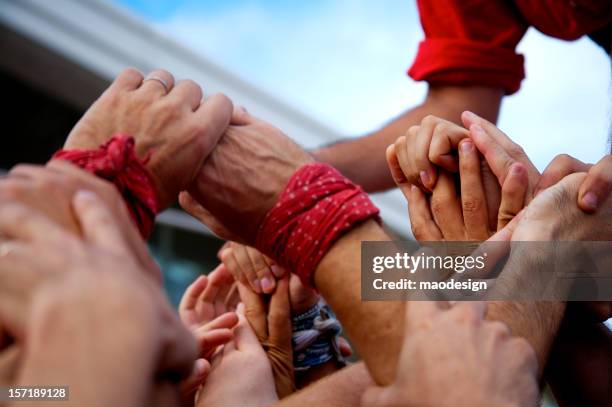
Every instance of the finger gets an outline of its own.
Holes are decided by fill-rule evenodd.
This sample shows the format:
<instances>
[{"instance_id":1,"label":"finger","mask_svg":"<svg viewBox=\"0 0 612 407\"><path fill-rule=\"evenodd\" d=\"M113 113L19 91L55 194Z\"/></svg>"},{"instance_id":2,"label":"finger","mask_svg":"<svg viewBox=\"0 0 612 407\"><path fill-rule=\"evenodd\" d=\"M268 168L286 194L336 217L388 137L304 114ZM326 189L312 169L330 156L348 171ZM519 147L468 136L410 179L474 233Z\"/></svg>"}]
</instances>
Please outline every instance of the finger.
<instances>
[{"instance_id":1,"label":"finger","mask_svg":"<svg viewBox=\"0 0 612 407\"><path fill-rule=\"evenodd\" d=\"M269 335L268 342L282 349L290 349L291 345L292 330L291 319L291 312L289 296L289 276L286 276L279 280L275 291L271 298L269 306L267 321L268 321L268 329Z\"/></svg>"},{"instance_id":2,"label":"finger","mask_svg":"<svg viewBox=\"0 0 612 407\"><path fill-rule=\"evenodd\" d=\"M137 91L145 95L156 96L164 96L171 92L174 86L175 81L173 75L167 71L162 69L158 69L150 72L143 80L142 84Z\"/></svg>"},{"instance_id":3,"label":"finger","mask_svg":"<svg viewBox=\"0 0 612 407\"><path fill-rule=\"evenodd\" d=\"M144 78L141 72L133 68L127 68L120 73L113 82L107 90L125 91L129 91L137 89L141 85Z\"/></svg>"},{"instance_id":4,"label":"finger","mask_svg":"<svg viewBox=\"0 0 612 407\"><path fill-rule=\"evenodd\" d=\"M416 240L421 241L438 241L443 239L442 233L434 220L425 194L417 187L412 184L408 198L408 209L412 232Z\"/></svg>"},{"instance_id":5,"label":"finger","mask_svg":"<svg viewBox=\"0 0 612 407\"><path fill-rule=\"evenodd\" d=\"M519 163L514 163L511 168L508 175L502 187L502 197L498 214L498 220L497 231L503 228L524 208L528 183L527 172L523 165Z\"/></svg>"},{"instance_id":6,"label":"finger","mask_svg":"<svg viewBox=\"0 0 612 407\"><path fill-rule=\"evenodd\" d=\"M459 164L461 195L462 208L464 224L468 239L473 240L485 240L489 237L488 218L488 211L486 203L486 199L481 174L481 166L479 154L476 150L472 141L468 138L463 140L459 145Z\"/></svg>"},{"instance_id":7,"label":"finger","mask_svg":"<svg viewBox=\"0 0 612 407\"><path fill-rule=\"evenodd\" d=\"M271 271L269 266L265 260L263 254L251 247L245 246L247 254L251 263L252 267L255 271L258 280L263 293L268 294L273 293L276 286L276 280L273 275Z\"/></svg>"},{"instance_id":8,"label":"finger","mask_svg":"<svg viewBox=\"0 0 612 407\"><path fill-rule=\"evenodd\" d=\"M424 186L430 190L432 190L435 185L437 177L437 171L436 169L429 160L429 151L435 127L440 123L441 119L430 115L423 119L417 133L414 145L414 150L409 152L414 158L415 166L422 184Z\"/></svg>"},{"instance_id":9,"label":"finger","mask_svg":"<svg viewBox=\"0 0 612 407\"><path fill-rule=\"evenodd\" d=\"M246 279L254 292L261 294L262 290L260 282L258 278L255 270L252 265L245 246L236 244L237 245L232 245L232 249L229 253L229 256L233 256L235 261L231 263L233 267L237 267L240 273L246 277Z\"/></svg>"},{"instance_id":10,"label":"finger","mask_svg":"<svg viewBox=\"0 0 612 407\"><path fill-rule=\"evenodd\" d=\"M511 152L520 147L509 137L495 125L487 120L469 111L464 111L461 116L462 121L467 129L474 125L480 126L488 134L500 145L507 151Z\"/></svg>"},{"instance_id":11,"label":"finger","mask_svg":"<svg viewBox=\"0 0 612 407\"><path fill-rule=\"evenodd\" d=\"M592 167L589 170L586 178L581 185L578 196L578 203L580 208L587 212L593 212L599 208L602 203L606 201L612 189L612 155L607 155Z\"/></svg>"},{"instance_id":12,"label":"finger","mask_svg":"<svg viewBox=\"0 0 612 407\"><path fill-rule=\"evenodd\" d=\"M211 321L205 324L201 328L204 330L212 331L213 330L226 328L230 329L234 327L238 322L237 316L235 312L227 312L221 315L220 315Z\"/></svg>"},{"instance_id":13,"label":"finger","mask_svg":"<svg viewBox=\"0 0 612 407\"><path fill-rule=\"evenodd\" d=\"M226 344L232 340L234 334L232 330L227 328L211 330L205 330L200 328L194 332L199 349L199 356L209 359L218 347Z\"/></svg>"},{"instance_id":14,"label":"finger","mask_svg":"<svg viewBox=\"0 0 612 407\"><path fill-rule=\"evenodd\" d=\"M221 260L221 255L224 250L230 248L232 242L230 241L225 241L224 243L218 251L217 253L217 257L220 262Z\"/></svg>"},{"instance_id":15,"label":"finger","mask_svg":"<svg viewBox=\"0 0 612 407\"><path fill-rule=\"evenodd\" d=\"M469 132L465 129L453 123L445 121L444 124L436 126L431 142L429 150L429 160L433 163L451 172L457 172L458 168L458 160L454 153L456 151L461 140L469 137Z\"/></svg>"},{"instance_id":16,"label":"finger","mask_svg":"<svg viewBox=\"0 0 612 407\"><path fill-rule=\"evenodd\" d=\"M348 341L343 337L342 336L338 338L338 346L341 356L347 358L353 355L353 351L352 347Z\"/></svg>"},{"instance_id":17,"label":"finger","mask_svg":"<svg viewBox=\"0 0 612 407\"><path fill-rule=\"evenodd\" d=\"M408 182L416 185L420 187L422 186L418 171L417 171L412 154L414 150L414 145L420 126L411 126L405 134L405 135L398 138L395 143L395 150L398 162L401 169Z\"/></svg>"},{"instance_id":18,"label":"finger","mask_svg":"<svg viewBox=\"0 0 612 407\"><path fill-rule=\"evenodd\" d=\"M483 154L492 171L498 179L499 184L503 185L506 176L512 164L516 162L498 142L478 124L474 124L469 129L470 137L474 142L479 151Z\"/></svg>"},{"instance_id":19,"label":"finger","mask_svg":"<svg viewBox=\"0 0 612 407\"><path fill-rule=\"evenodd\" d=\"M393 179L396 184L400 190L404 195L406 199L408 199L411 186L400 165L397 157L395 144L392 144L387 147L386 152L386 157L389 168Z\"/></svg>"},{"instance_id":20,"label":"finger","mask_svg":"<svg viewBox=\"0 0 612 407\"><path fill-rule=\"evenodd\" d=\"M181 393L184 397L188 397L192 404L194 402L190 397L194 397L195 392L201 384L205 381L211 370L211 365L206 359L200 358L194 362L193 370L189 378L182 382L180 387L181 389Z\"/></svg>"},{"instance_id":21,"label":"finger","mask_svg":"<svg viewBox=\"0 0 612 407\"><path fill-rule=\"evenodd\" d=\"M460 200L457 196L455 184L452 175L444 170L440 170L438 180L434 188L431 199L431 210L433 217L445 240L454 240L459 241L465 239L463 220L460 204Z\"/></svg>"},{"instance_id":22,"label":"finger","mask_svg":"<svg viewBox=\"0 0 612 407\"><path fill-rule=\"evenodd\" d=\"M239 323L234 330L234 341L236 348L240 351L246 351L262 349L260 339L259 339L247 318L246 304L240 303L237 308L237 314L239 319ZM243 286L247 291L251 291L249 289Z\"/></svg>"},{"instance_id":23,"label":"finger","mask_svg":"<svg viewBox=\"0 0 612 407\"><path fill-rule=\"evenodd\" d=\"M459 301L451 308L451 312L461 316L461 319L465 319L466 317L471 320L482 321L486 315L487 309L487 302L483 301Z\"/></svg>"},{"instance_id":24,"label":"finger","mask_svg":"<svg viewBox=\"0 0 612 407\"><path fill-rule=\"evenodd\" d=\"M168 95L168 99L177 101L182 105L189 106L192 111L196 111L199 107L202 101L203 96L203 92L200 86L195 81L187 79L179 81L177 84Z\"/></svg>"},{"instance_id":25,"label":"finger","mask_svg":"<svg viewBox=\"0 0 612 407\"><path fill-rule=\"evenodd\" d=\"M203 133L208 140L209 150L204 152L206 157L217 144L222 135L229 125L233 111L233 104L229 98L222 94L216 94L203 101L197 109L194 118L203 130Z\"/></svg>"},{"instance_id":26,"label":"finger","mask_svg":"<svg viewBox=\"0 0 612 407\"><path fill-rule=\"evenodd\" d=\"M101 200L95 193L85 190L78 190L73 197L73 209L81 227L84 238L88 241L115 254L123 256L132 257L127 247L127 245L119 228L109 210L104 205Z\"/></svg>"},{"instance_id":27,"label":"finger","mask_svg":"<svg viewBox=\"0 0 612 407\"><path fill-rule=\"evenodd\" d=\"M534 192L536 195L541 191L555 184L566 176L576 172L587 172L592 165L585 163L566 154L562 154L556 156L548 165L543 172Z\"/></svg>"},{"instance_id":28,"label":"finger","mask_svg":"<svg viewBox=\"0 0 612 407\"><path fill-rule=\"evenodd\" d=\"M268 332L266 314L267 316L265 305L261 296L255 293L246 285L238 281L238 288L242 302L244 305L244 313L250 325L259 339L262 343L266 341L268 337Z\"/></svg>"},{"instance_id":29,"label":"finger","mask_svg":"<svg viewBox=\"0 0 612 407\"><path fill-rule=\"evenodd\" d=\"M238 283L234 282L231 287L231 288L226 297L224 302L225 308L229 311L235 311L239 302L240 302L240 297L238 289L237 284Z\"/></svg>"},{"instance_id":30,"label":"finger","mask_svg":"<svg viewBox=\"0 0 612 407\"><path fill-rule=\"evenodd\" d=\"M243 106L234 106L231 121L231 125L237 125L235 126L251 124L252 118L247 111Z\"/></svg>"},{"instance_id":31,"label":"finger","mask_svg":"<svg viewBox=\"0 0 612 407\"><path fill-rule=\"evenodd\" d=\"M190 284L183 295L179 305L179 312L182 312L190 310L194 310L199 299L201 295L204 291L208 283L208 279L206 275L201 275L191 284Z\"/></svg>"},{"instance_id":32,"label":"finger","mask_svg":"<svg viewBox=\"0 0 612 407\"><path fill-rule=\"evenodd\" d=\"M23 205L14 203L10 203L0 206L0 233L8 240L17 240L26 242L43 241L57 242L62 240L71 241L72 238L57 225L37 212L29 209Z\"/></svg>"}]
</instances>

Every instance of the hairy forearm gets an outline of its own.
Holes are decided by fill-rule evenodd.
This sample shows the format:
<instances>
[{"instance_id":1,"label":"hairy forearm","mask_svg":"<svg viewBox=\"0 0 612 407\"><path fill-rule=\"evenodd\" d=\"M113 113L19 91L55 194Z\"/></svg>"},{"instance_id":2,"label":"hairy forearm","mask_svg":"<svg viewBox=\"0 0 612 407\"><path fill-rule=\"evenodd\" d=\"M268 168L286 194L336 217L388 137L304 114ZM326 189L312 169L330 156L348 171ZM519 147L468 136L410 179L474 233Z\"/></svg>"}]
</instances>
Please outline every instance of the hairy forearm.
<instances>
[{"instance_id":1,"label":"hairy forearm","mask_svg":"<svg viewBox=\"0 0 612 407\"><path fill-rule=\"evenodd\" d=\"M366 191L375 192L393 187L394 183L388 170L385 158L385 149L413 125L418 125L425 116L432 114L459 124L462 111L470 110L495 123L503 94L501 89L478 87L431 87L425 101L420 105L406 112L377 131L361 138L346 140L312 151L317 160L331 164L342 172L346 176L363 187Z\"/></svg>"},{"instance_id":2,"label":"hairy forearm","mask_svg":"<svg viewBox=\"0 0 612 407\"><path fill-rule=\"evenodd\" d=\"M403 302L384 302L380 301L362 302L361 297L360 253L362 241L383 241L390 240L379 224L372 220L356 228L338 240L319 265L315 274L315 283L317 288L334 311L341 322L348 336L356 348L358 354L362 357L376 382L385 384L390 383L394 376L403 333L403 318L405 306Z\"/></svg>"},{"instance_id":3,"label":"hairy forearm","mask_svg":"<svg viewBox=\"0 0 612 407\"><path fill-rule=\"evenodd\" d=\"M360 405L361 397L366 388L374 383L370 376L364 363L359 363L343 369L318 381L314 384L280 401L273 407L301 407L305 405L309 405L316 406L323 405L331 407L353 406Z\"/></svg>"},{"instance_id":4,"label":"hairy forearm","mask_svg":"<svg viewBox=\"0 0 612 407\"><path fill-rule=\"evenodd\" d=\"M489 303L487 319L500 321L506 323L514 336L523 337L530 343L534 350L538 359L539 375L543 374L554 340L564 315L565 309L565 303L561 302L547 301L493 301Z\"/></svg>"},{"instance_id":5,"label":"hairy forearm","mask_svg":"<svg viewBox=\"0 0 612 407\"><path fill-rule=\"evenodd\" d=\"M604 406L608 404L612 395L612 390L610 386L612 382L612 333L604 324L587 321L572 321L565 320L552 350L549 364L546 373L546 377L560 406L587 405L592 406Z\"/></svg>"}]
</instances>

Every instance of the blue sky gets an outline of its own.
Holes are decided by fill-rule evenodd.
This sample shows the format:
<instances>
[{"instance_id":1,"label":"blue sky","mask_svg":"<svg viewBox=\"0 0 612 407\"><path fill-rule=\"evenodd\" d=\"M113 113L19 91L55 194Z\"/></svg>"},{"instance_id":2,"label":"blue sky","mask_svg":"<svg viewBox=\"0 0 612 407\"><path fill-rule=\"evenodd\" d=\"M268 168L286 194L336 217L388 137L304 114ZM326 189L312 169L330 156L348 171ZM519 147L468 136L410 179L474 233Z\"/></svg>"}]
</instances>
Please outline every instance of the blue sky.
<instances>
[{"instance_id":1,"label":"blue sky","mask_svg":"<svg viewBox=\"0 0 612 407\"><path fill-rule=\"evenodd\" d=\"M205 1L199 0L112 0L147 20L161 32L172 37L282 100L349 136L367 133L421 101L426 93L426 85L412 81L405 73L413 58L422 35L414 0L357 1L353 0L266 1L246 0ZM548 38L531 29L519 46L519 51L525 54L527 77L519 94L505 99L499 124L514 140L521 144L541 169L558 153L568 153L586 161L595 161L604 155L610 120L610 63L608 57L587 39L568 43Z\"/></svg>"}]
</instances>

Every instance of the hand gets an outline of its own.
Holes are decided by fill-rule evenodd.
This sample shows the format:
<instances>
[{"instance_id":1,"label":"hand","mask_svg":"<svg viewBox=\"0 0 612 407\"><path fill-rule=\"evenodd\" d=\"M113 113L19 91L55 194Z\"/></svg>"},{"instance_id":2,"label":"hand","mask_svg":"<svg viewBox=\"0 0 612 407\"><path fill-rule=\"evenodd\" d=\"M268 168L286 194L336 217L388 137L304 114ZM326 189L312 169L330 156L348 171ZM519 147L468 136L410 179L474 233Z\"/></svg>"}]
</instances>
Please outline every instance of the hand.
<instances>
[{"instance_id":1,"label":"hand","mask_svg":"<svg viewBox=\"0 0 612 407\"><path fill-rule=\"evenodd\" d=\"M27 340L28 350L20 374L20 384L69 383L75 390L70 399L84 405L109 405L128 400L144 403L152 389L151 377L182 377L188 373L195 358L195 344L192 337L175 316L159 285L148 277L124 242L120 229L110 213L93 193L81 191L75 195L72 208L83 231L84 241L78 239L41 215L17 204L7 204L0 211L0 232L12 244L0 259L1 294L0 299L0 321L17 343ZM130 367L128 375L123 374L126 362ZM71 360L70 369L66 369L66 360Z\"/></svg>"},{"instance_id":2,"label":"hand","mask_svg":"<svg viewBox=\"0 0 612 407\"><path fill-rule=\"evenodd\" d=\"M412 230L416 239L420 241L437 241L441 240L460 241L472 240L479 241L487 240L497 230L502 228L523 208L527 186L527 174L522 163L514 163L501 189L501 201L498 207L493 206L497 221L496 228L490 228L490 217L488 212L492 206L484 187L481 160L473 142L469 139L462 139L459 144L459 168L460 194L457 193L453 176L445 170L441 169L430 199L418 188L405 182L407 178L403 172L405 156L397 153L398 145L391 145L387 150L387 160L394 179L407 199Z\"/></svg>"},{"instance_id":3,"label":"hand","mask_svg":"<svg viewBox=\"0 0 612 407\"><path fill-rule=\"evenodd\" d=\"M276 287L276 278L280 278L286 273L283 268L277 265L275 261L264 255L254 248L234 242L229 242L219 251L219 256L224 265L233 275L235 280L251 287L255 293L260 294L264 293L269 294L273 293Z\"/></svg>"},{"instance_id":4,"label":"hand","mask_svg":"<svg viewBox=\"0 0 612 407\"><path fill-rule=\"evenodd\" d=\"M245 306L245 314L249 323L266 352L271 364L277 391L278 397L282 399L295 391L293 363L291 313L289 299L289 276L285 276L277 282L276 290L267 304L264 297L255 293L247 286L239 282L238 286L241 298Z\"/></svg>"},{"instance_id":5,"label":"hand","mask_svg":"<svg viewBox=\"0 0 612 407\"><path fill-rule=\"evenodd\" d=\"M238 317L232 309L237 305L239 297L232 277L222 265L206 276L200 276L186 289L179 306L179 314L182 321L194 334L200 347L200 357L209 360L219 346L229 342L232 338L232 329L238 322Z\"/></svg>"},{"instance_id":6,"label":"hand","mask_svg":"<svg viewBox=\"0 0 612 407\"><path fill-rule=\"evenodd\" d=\"M276 128L250 115L243 109L235 109L231 124L217 146L210 155L188 191L191 196L205 209L205 213L193 214L221 237L253 246L257 231L266 214L277 201L288 180L298 168L313 159L307 153ZM190 195L182 193L179 199L182 207ZM229 239L226 233L232 234Z\"/></svg>"},{"instance_id":7,"label":"hand","mask_svg":"<svg viewBox=\"0 0 612 407\"><path fill-rule=\"evenodd\" d=\"M584 212L591 213L596 211L607 198L612 190L612 155L605 155L596 165L587 164L568 155L563 154L555 157L544 171L536 189L536 194L545 189L555 184L566 176L576 172L588 172L587 177L581 185L578 195L578 205Z\"/></svg>"},{"instance_id":8,"label":"hand","mask_svg":"<svg viewBox=\"0 0 612 407\"><path fill-rule=\"evenodd\" d=\"M601 205L595 214L588 214L579 209L575 203L588 177L585 173L576 173L567 176L552 186L539 193L522 214L520 219L512 229L512 241L608 241L612 240L612 198L608 197ZM612 302L590 302L584 303L591 314L601 321L608 319L612 314ZM575 253L558 253L567 259L557 259L557 264L566 264L568 268L574 261L578 260ZM595 260L601 264L609 264L609 252L594 254Z\"/></svg>"},{"instance_id":9,"label":"hand","mask_svg":"<svg viewBox=\"0 0 612 407\"><path fill-rule=\"evenodd\" d=\"M0 202L12 202L24 205L43 214L66 230L77 235L81 235L81 227L74 216L71 206L72 197L79 190L85 190L94 191L110 212L120 230L123 240L138 260L143 269L147 271L155 280L161 282L161 273L157 265L150 255L147 247L131 219L123 200L114 185L91 174L65 161L53 161L45 166L25 165L18 165L11 170L8 177L0 180Z\"/></svg>"},{"instance_id":10,"label":"hand","mask_svg":"<svg viewBox=\"0 0 612 407\"><path fill-rule=\"evenodd\" d=\"M404 342L399 360L395 381L389 387L372 387L365 392L361 402L364 407L381 407L418 405L439 406L500 406L509 405L538 406L539 392L537 380L537 362L534 351L525 339L512 337L507 326L500 322L491 322L484 319L486 302L463 302L445 310L436 302L417 301L408 303L406 313Z\"/></svg>"},{"instance_id":11,"label":"hand","mask_svg":"<svg viewBox=\"0 0 612 407\"><path fill-rule=\"evenodd\" d=\"M70 133L64 148L69 149L95 149L119 132L135 137L137 154L141 158L148 158L146 165L154 178L161 210L176 200L179 191L184 190L192 182L205 159L214 147L229 123L232 110L232 102L225 95L217 94L203 101L203 94L199 85L189 80L180 81L174 87L174 78L169 72L162 70L153 71L151 75L162 79L167 83L168 90L157 80L146 80L141 73L133 69L125 69L89 109Z\"/></svg>"},{"instance_id":12,"label":"hand","mask_svg":"<svg viewBox=\"0 0 612 407\"><path fill-rule=\"evenodd\" d=\"M274 379L270 363L258 339L245 316L245 304L239 304L237 312L240 321L234 330L234 337L233 341L224 346L222 351L217 354L214 358L211 372L206 382L198 393L197 406L214 407L236 406L251 407L262 407L271 405L278 400L274 384ZM236 374L241 372L246 374Z\"/></svg>"},{"instance_id":13,"label":"hand","mask_svg":"<svg viewBox=\"0 0 612 407\"><path fill-rule=\"evenodd\" d=\"M218 350L219 346L226 344L233 339L232 329L238 322L238 318L234 310L239 300L237 289L231 276L223 266L219 266L207 276L200 276L186 289L179 306L179 314L182 321L193 333L199 346L199 359L195 362L192 374L181 386L181 392L184 400L190 400L189 405L193 404L195 393L200 385L204 382L210 371L210 362L214 353Z\"/></svg>"}]
</instances>

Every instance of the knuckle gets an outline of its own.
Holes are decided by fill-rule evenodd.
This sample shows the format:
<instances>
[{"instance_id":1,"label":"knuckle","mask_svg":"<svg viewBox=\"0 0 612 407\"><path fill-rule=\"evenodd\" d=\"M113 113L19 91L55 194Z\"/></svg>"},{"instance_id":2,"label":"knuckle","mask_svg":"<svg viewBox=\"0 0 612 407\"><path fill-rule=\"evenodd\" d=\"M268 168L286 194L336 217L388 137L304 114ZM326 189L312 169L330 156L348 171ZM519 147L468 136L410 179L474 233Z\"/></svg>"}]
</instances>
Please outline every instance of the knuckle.
<instances>
[{"instance_id":1,"label":"knuckle","mask_svg":"<svg viewBox=\"0 0 612 407\"><path fill-rule=\"evenodd\" d=\"M513 353L519 358L527 362L536 362L537 358L536 354L533 348L529 342L525 338L521 337L516 337L512 339L512 345Z\"/></svg>"},{"instance_id":2,"label":"knuckle","mask_svg":"<svg viewBox=\"0 0 612 407\"><path fill-rule=\"evenodd\" d=\"M463 213L476 213L480 212L483 208L484 207L484 203L482 199L473 197L469 197L471 198L464 199L462 202Z\"/></svg>"},{"instance_id":3,"label":"knuckle","mask_svg":"<svg viewBox=\"0 0 612 407\"><path fill-rule=\"evenodd\" d=\"M130 67L129 67L120 72L119 76L118 74L118 78L132 80L136 80L143 77L142 73L138 70L134 68Z\"/></svg>"},{"instance_id":4,"label":"knuckle","mask_svg":"<svg viewBox=\"0 0 612 407\"><path fill-rule=\"evenodd\" d=\"M502 322L498 321L493 321L488 323L491 331L495 337L505 338L510 336L510 330L508 326Z\"/></svg>"},{"instance_id":5,"label":"knuckle","mask_svg":"<svg viewBox=\"0 0 612 407\"><path fill-rule=\"evenodd\" d=\"M414 236L417 240L422 240L425 238L426 234L426 229L423 224L413 222L411 226L412 232Z\"/></svg>"},{"instance_id":6,"label":"knuckle","mask_svg":"<svg viewBox=\"0 0 612 407\"><path fill-rule=\"evenodd\" d=\"M407 138L413 138L417 136L419 129L420 131L420 126L418 125L413 125L405 132L404 136Z\"/></svg>"},{"instance_id":7,"label":"knuckle","mask_svg":"<svg viewBox=\"0 0 612 407\"><path fill-rule=\"evenodd\" d=\"M437 116L430 114L428 114L428 115L424 117L422 121L422 125L434 125L440 121L440 120Z\"/></svg>"}]
</instances>

